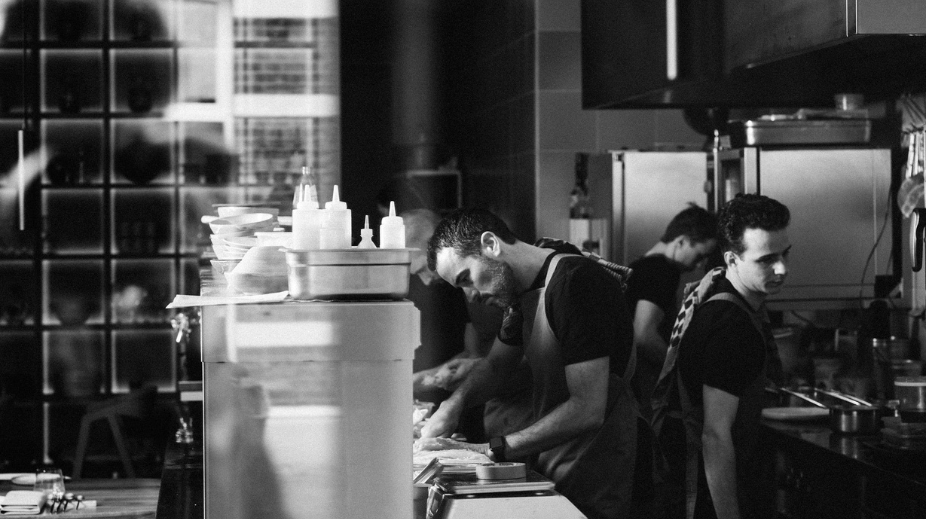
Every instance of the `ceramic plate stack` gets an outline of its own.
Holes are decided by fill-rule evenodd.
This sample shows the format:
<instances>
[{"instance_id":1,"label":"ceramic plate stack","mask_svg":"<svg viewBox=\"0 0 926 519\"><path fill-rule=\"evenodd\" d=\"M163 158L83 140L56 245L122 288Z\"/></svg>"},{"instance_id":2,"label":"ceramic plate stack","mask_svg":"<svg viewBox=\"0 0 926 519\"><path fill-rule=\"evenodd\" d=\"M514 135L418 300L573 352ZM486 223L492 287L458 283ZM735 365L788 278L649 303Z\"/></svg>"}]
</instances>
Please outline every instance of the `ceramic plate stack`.
<instances>
[{"instance_id":1,"label":"ceramic plate stack","mask_svg":"<svg viewBox=\"0 0 926 519\"><path fill-rule=\"evenodd\" d=\"M272 231L276 224L276 216L270 213L247 213L238 215L215 219L209 223L213 233L210 237L217 258L221 260L240 260L250 248L258 244L255 232L267 232Z\"/></svg>"}]
</instances>

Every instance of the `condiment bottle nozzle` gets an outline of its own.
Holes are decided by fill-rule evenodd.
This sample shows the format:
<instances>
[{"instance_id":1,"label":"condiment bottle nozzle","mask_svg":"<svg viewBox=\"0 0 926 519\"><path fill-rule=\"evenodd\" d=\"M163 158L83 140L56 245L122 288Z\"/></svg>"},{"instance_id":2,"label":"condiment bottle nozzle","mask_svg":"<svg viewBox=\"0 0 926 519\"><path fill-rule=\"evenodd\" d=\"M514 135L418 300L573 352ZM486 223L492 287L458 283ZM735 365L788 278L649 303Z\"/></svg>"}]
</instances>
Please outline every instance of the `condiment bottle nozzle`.
<instances>
[{"instance_id":1,"label":"condiment bottle nozzle","mask_svg":"<svg viewBox=\"0 0 926 519\"><path fill-rule=\"evenodd\" d=\"M365 215L364 228L360 232L361 236L361 240L357 247L360 248L376 248L376 246L372 239L372 235L373 231L369 226L369 215Z\"/></svg>"}]
</instances>

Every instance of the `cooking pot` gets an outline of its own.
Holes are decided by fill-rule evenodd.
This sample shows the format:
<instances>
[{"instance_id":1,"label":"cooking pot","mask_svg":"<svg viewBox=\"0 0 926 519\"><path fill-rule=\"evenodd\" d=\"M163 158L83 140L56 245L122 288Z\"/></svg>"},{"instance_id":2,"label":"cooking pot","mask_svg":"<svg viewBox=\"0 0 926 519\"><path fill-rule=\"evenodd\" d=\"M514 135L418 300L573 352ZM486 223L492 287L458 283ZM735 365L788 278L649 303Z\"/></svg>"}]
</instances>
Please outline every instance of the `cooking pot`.
<instances>
[{"instance_id":1,"label":"cooking pot","mask_svg":"<svg viewBox=\"0 0 926 519\"><path fill-rule=\"evenodd\" d=\"M863 400L837 392L817 389L816 391L845 402L839 405L828 406L803 393L785 388L779 388L779 391L789 394L818 407L829 409L829 425L832 431L839 434L868 435L877 433L881 424L881 414L878 408L870 405Z\"/></svg>"}]
</instances>

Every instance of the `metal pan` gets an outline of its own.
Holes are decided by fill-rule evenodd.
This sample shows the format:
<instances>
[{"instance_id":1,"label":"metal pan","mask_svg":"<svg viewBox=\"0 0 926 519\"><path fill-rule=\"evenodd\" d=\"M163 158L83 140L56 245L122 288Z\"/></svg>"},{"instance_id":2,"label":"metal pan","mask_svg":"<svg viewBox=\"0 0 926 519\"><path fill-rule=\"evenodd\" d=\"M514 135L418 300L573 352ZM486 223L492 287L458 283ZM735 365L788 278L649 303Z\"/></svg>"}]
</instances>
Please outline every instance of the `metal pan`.
<instances>
[{"instance_id":1,"label":"metal pan","mask_svg":"<svg viewBox=\"0 0 926 519\"><path fill-rule=\"evenodd\" d=\"M849 404L836 406L828 406L805 394L785 388L779 388L779 391L796 397L818 407L829 409L829 424L832 431L839 434L866 435L876 434L879 430L881 425L879 408L868 405ZM838 398L860 400L840 393ZM834 393L828 396L835 396Z\"/></svg>"}]
</instances>

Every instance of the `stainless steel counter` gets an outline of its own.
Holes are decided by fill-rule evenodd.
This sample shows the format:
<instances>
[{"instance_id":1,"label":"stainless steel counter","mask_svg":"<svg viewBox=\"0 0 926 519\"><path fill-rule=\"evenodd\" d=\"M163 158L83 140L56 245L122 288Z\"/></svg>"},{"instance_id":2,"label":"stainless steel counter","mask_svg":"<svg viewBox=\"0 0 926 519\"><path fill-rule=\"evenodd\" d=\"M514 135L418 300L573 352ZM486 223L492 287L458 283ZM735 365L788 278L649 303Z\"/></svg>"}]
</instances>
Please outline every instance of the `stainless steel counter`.
<instances>
[{"instance_id":1,"label":"stainless steel counter","mask_svg":"<svg viewBox=\"0 0 926 519\"><path fill-rule=\"evenodd\" d=\"M285 302L281 303L208 306L202 308L204 384L205 517L227 519L259 517L290 518L408 518L412 516L411 465L412 358L419 341L419 313L409 301L322 302ZM202 295L219 295L224 288L219 283L203 286Z\"/></svg>"}]
</instances>

